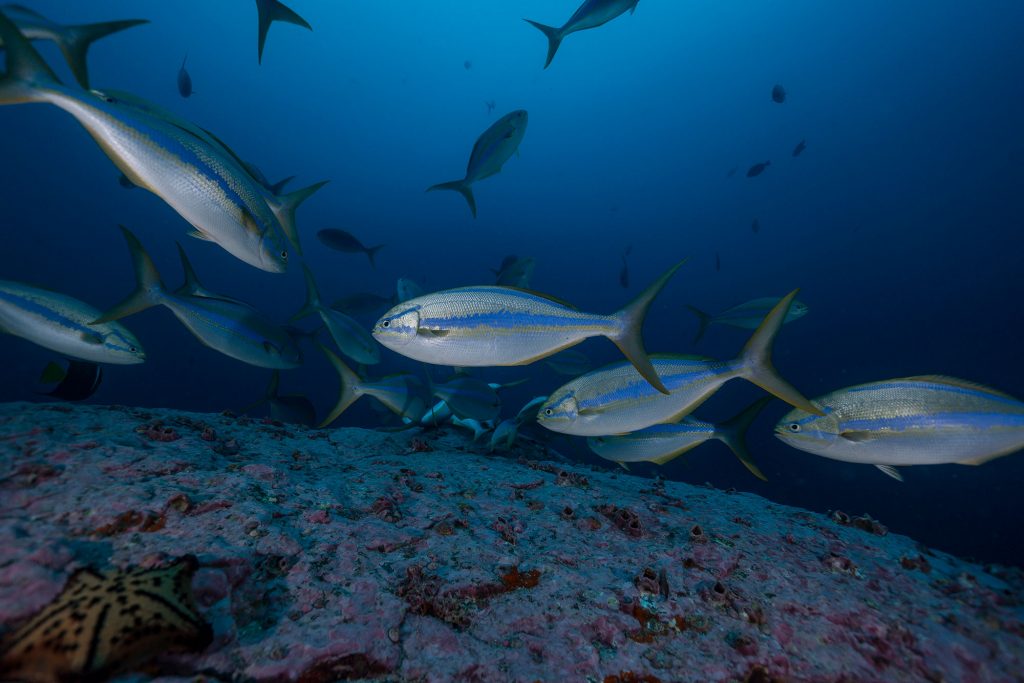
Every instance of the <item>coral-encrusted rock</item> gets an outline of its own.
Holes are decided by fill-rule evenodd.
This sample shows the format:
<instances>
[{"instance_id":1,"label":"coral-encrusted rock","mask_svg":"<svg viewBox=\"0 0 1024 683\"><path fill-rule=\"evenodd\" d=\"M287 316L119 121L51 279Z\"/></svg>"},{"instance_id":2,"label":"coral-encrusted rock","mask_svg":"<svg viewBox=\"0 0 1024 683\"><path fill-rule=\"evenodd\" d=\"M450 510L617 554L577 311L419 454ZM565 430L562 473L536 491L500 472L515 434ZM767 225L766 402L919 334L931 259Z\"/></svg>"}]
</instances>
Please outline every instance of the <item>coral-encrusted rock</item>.
<instances>
[{"instance_id":1,"label":"coral-encrusted rock","mask_svg":"<svg viewBox=\"0 0 1024 683\"><path fill-rule=\"evenodd\" d=\"M214 630L206 652L164 658L162 682L192 680L193 674L229 680L317 683L339 680L494 681L1015 681L1024 669L1024 593L1019 572L1000 571L998 576L884 530L875 520L856 524L769 503L761 498L544 462L534 453L516 451L510 458L475 454L461 435L437 431L414 437L359 430L316 431L227 416L195 415L163 410L13 404L0 407L0 638L10 633L56 596L75 567L155 566L189 553L200 560L192 585L199 611Z\"/></svg>"}]
</instances>

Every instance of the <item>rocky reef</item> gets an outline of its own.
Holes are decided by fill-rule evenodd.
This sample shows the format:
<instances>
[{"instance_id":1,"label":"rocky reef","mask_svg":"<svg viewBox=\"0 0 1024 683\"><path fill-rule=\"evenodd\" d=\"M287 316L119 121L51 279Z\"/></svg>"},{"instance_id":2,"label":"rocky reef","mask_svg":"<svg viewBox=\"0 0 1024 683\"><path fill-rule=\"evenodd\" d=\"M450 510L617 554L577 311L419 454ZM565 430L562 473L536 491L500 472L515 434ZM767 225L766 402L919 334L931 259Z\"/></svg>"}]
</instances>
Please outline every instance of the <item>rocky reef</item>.
<instances>
[{"instance_id":1,"label":"rocky reef","mask_svg":"<svg viewBox=\"0 0 1024 683\"><path fill-rule=\"evenodd\" d=\"M99 579L186 565L191 573L191 595L179 595L208 626L200 651L154 652L117 680L300 682L338 681L795 681L1017 681L1024 670L1024 582L1019 571L967 563L892 533L875 520L837 512L827 516L773 504L760 497L583 468L547 458L543 448L527 444L503 455L476 452L462 434L439 431L385 433L356 429L314 430L239 417L117 407L20 404L0 405L0 640L0 666L25 667L25 645L49 637L24 626L60 596L75 571L87 568ZM85 628L62 637L109 645L107 631ZM10 646L16 632L22 644L16 656Z\"/></svg>"}]
</instances>

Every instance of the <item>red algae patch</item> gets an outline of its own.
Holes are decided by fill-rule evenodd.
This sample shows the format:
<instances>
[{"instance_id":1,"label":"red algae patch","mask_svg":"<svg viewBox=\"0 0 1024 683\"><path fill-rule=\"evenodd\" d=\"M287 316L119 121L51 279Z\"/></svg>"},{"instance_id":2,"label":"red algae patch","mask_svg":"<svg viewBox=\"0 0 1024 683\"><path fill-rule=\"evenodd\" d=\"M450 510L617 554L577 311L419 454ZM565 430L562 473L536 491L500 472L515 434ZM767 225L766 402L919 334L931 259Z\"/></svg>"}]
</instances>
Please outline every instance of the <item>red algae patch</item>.
<instances>
[{"instance_id":1,"label":"red algae patch","mask_svg":"<svg viewBox=\"0 0 1024 683\"><path fill-rule=\"evenodd\" d=\"M866 515L818 514L777 505L753 495L658 481L573 465L525 442L503 455L488 454L460 433L437 429L424 436L352 429L312 430L265 420L116 407L11 404L0 406L0 652L58 594L76 569L164 568L183 556L195 557L195 611L212 632L193 651L162 654L130 680L175 683L203 680L306 683L337 681L580 681L613 683L839 681L1012 681L1024 670L1024 573L1012 569L978 566L921 546Z\"/></svg>"}]
</instances>

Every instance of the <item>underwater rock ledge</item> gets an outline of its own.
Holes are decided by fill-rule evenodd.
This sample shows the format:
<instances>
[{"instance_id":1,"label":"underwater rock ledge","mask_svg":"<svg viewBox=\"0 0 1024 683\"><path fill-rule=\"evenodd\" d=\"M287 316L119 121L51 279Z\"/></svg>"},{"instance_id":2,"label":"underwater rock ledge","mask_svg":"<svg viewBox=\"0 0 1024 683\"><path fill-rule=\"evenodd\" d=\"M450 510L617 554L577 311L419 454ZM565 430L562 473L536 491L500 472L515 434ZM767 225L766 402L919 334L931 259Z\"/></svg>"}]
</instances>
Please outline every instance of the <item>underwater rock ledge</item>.
<instances>
[{"instance_id":1,"label":"underwater rock ledge","mask_svg":"<svg viewBox=\"0 0 1024 683\"><path fill-rule=\"evenodd\" d=\"M0 405L0 638L13 632L58 595L74 568L162 567L189 553L199 559L192 585L198 609L213 628L213 643L200 654L169 655L144 670L165 672L159 681L207 680L324 682L338 680L423 681L1014 681L1024 669L1024 583L1018 570L984 568L931 550L873 524L776 505L759 497L549 462L529 447L504 455L475 454L461 433L383 433L358 429L312 430L245 418L154 409L17 403ZM154 680L136 672L125 680Z\"/></svg>"}]
</instances>

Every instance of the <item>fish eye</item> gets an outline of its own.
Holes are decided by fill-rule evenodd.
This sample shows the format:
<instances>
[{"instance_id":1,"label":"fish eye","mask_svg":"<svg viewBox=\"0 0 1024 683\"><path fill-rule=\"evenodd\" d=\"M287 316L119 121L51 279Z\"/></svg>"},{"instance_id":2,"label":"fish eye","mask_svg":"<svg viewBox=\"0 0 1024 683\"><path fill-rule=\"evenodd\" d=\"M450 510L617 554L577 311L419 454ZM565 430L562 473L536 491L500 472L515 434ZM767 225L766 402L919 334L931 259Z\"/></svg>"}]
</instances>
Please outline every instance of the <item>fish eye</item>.
<instances>
[{"instance_id":1,"label":"fish eye","mask_svg":"<svg viewBox=\"0 0 1024 683\"><path fill-rule=\"evenodd\" d=\"M129 346L129 350L132 354L133 353L137 352L137 348L134 346Z\"/></svg>"},{"instance_id":2,"label":"fish eye","mask_svg":"<svg viewBox=\"0 0 1024 683\"><path fill-rule=\"evenodd\" d=\"M385 320L381 322L381 327L384 328L389 328L390 326L390 320Z\"/></svg>"},{"instance_id":3,"label":"fish eye","mask_svg":"<svg viewBox=\"0 0 1024 683\"><path fill-rule=\"evenodd\" d=\"M546 416L551 416L553 415L553 411L551 408L547 408L544 412Z\"/></svg>"},{"instance_id":4,"label":"fish eye","mask_svg":"<svg viewBox=\"0 0 1024 683\"><path fill-rule=\"evenodd\" d=\"M280 252L280 255L283 260L287 260L288 256L288 251L284 250Z\"/></svg>"},{"instance_id":5,"label":"fish eye","mask_svg":"<svg viewBox=\"0 0 1024 683\"><path fill-rule=\"evenodd\" d=\"M791 423L789 426L789 430L794 433L797 433L801 431L801 426L797 423Z\"/></svg>"}]
</instances>

